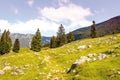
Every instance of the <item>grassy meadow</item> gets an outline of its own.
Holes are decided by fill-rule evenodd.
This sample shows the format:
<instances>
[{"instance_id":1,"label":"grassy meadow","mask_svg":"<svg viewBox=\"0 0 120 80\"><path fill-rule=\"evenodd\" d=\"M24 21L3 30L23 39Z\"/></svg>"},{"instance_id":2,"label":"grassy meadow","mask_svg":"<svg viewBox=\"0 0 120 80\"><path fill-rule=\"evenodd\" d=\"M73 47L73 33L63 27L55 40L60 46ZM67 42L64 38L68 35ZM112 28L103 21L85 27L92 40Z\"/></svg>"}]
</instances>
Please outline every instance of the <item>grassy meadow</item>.
<instances>
[{"instance_id":1,"label":"grassy meadow","mask_svg":"<svg viewBox=\"0 0 120 80\"><path fill-rule=\"evenodd\" d=\"M120 38L120 34L114 34L116 35L111 35L97 38L91 39L86 39L75 41L71 43L69 43L61 47L52 49L42 49L41 52L34 52L30 50L27 48L21 48L19 52L19 53L10 52L10 53L4 55L0 55L0 70L3 70L7 65L9 68L4 70L4 74L1 74L0 76L0 80L120 80ZM74 62L82 56L86 56L89 54L95 54L93 53L98 54L103 54L103 53L107 55L107 58L100 60L96 60L94 61L92 60L88 62L83 63L79 65L69 73L67 73L68 70ZM78 47L84 45L91 45L91 47L89 48L83 49L79 49Z\"/></svg>"}]
</instances>

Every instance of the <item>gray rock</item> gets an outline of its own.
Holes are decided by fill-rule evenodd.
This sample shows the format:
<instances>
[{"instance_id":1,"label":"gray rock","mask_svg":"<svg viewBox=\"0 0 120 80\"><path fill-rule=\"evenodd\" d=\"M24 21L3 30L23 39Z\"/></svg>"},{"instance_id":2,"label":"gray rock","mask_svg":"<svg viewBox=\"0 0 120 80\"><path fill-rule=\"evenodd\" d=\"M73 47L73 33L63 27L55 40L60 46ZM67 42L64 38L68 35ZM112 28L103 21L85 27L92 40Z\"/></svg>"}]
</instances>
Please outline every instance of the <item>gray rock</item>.
<instances>
[{"instance_id":1,"label":"gray rock","mask_svg":"<svg viewBox=\"0 0 120 80\"><path fill-rule=\"evenodd\" d=\"M99 60L101 60L107 57L107 55L105 54L99 54L98 59Z\"/></svg>"}]
</instances>

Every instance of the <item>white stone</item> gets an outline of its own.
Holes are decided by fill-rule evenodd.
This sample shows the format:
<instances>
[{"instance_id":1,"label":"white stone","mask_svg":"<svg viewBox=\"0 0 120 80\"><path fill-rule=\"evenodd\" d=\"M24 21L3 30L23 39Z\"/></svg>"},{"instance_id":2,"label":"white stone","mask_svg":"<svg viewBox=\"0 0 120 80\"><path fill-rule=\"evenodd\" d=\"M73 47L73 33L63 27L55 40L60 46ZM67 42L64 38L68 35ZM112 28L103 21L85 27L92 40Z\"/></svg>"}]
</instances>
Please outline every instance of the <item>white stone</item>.
<instances>
[{"instance_id":1,"label":"white stone","mask_svg":"<svg viewBox=\"0 0 120 80\"><path fill-rule=\"evenodd\" d=\"M11 64L9 63L5 63L5 66L9 66Z\"/></svg>"},{"instance_id":2,"label":"white stone","mask_svg":"<svg viewBox=\"0 0 120 80\"><path fill-rule=\"evenodd\" d=\"M16 72L11 72L12 75L18 75L18 73Z\"/></svg>"},{"instance_id":3,"label":"white stone","mask_svg":"<svg viewBox=\"0 0 120 80\"><path fill-rule=\"evenodd\" d=\"M88 47L85 45L81 45L83 46L79 46L78 49L86 49Z\"/></svg>"},{"instance_id":4,"label":"white stone","mask_svg":"<svg viewBox=\"0 0 120 80\"><path fill-rule=\"evenodd\" d=\"M29 67L30 65L31 64L26 64L25 67Z\"/></svg>"},{"instance_id":5,"label":"white stone","mask_svg":"<svg viewBox=\"0 0 120 80\"><path fill-rule=\"evenodd\" d=\"M118 71L119 76L120 75L120 71Z\"/></svg>"},{"instance_id":6,"label":"white stone","mask_svg":"<svg viewBox=\"0 0 120 80\"><path fill-rule=\"evenodd\" d=\"M77 70L73 70L74 74L76 71Z\"/></svg>"},{"instance_id":7,"label":"white stone","mask_svg":"<svg viewBox=\"0 0 120 80\"><path fill-rule=\"evenodd\" d=\"M2 75L6 73L2 70L0 70L0 75Z\"/></svg>"},{"instance_id":8,"label":"white stone","mask_svg":"<svg viewBox=\"0 0 120 80\"><path fill-rule=\"evenodd\" d=\"M94 52L93 56L97 56L96 52L95 54Z\"/></svg>"},{"instance_id":9,"label":"white stone","mask_svg":"<svg viewBox=\"0 0 120 80\"><path fill-rule=\"evenodd\" d=\"M88 56L89 58L93 57L93 54L88 54Z\"/></svg>"},{"instance_id":10,"label":"white stone","mask_svg":"<svg viewBox=\"0 0 120 80\"><path fill-rule=\"evenodd\" d=\"M106 54L99 54L98 59L99 60L101 60L107 57Z\"/></svg>"},{"instance_id":11,"label":"white stone","mask_svg":"<svg viewBox=\"0 0 120 80\"><path fill-rule=\"evenodd\" d=\"M91 59L89 58L85 60L89 62Z\"/></svg>"},{"instance_id":12,"label":"white stone","mask_svg":"<svg viewBox=\"0 0 120 80\"><path fill-rule=\"evenodd\" d=\"M17 69L16 72L23 73L23 70L19 69Z\"/></svg>"},{"instance_id":13,"label":"white stone","mask_svg":"<svg viewBox=\"0 0 120 80\"><path fill-rule=\"evenodd\" d=\"M3 69L4 71L11 70L11 66L5 66Z\"/></svg>"},{"instance_id":14,"label":"white stone","mask_svg":"<svg viewBox=\"0 0 120 80\"><path fill-rule=\"evenodd\" d=\"M96 58L93 58L93 61L96 61Z\"/></svg>"}]
</instances>

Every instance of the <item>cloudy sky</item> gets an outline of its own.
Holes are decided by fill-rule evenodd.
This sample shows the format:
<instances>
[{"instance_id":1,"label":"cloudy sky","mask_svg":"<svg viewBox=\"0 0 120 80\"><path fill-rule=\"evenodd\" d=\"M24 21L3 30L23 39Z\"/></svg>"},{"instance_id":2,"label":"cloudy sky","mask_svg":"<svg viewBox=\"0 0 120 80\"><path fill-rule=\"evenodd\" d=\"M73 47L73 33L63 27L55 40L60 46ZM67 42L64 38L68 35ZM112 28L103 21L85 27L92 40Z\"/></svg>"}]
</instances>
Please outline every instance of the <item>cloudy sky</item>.
<instances>
[{"instance_id":1,"label":"cloudy sky","mask_svg":"<svg viewBox=\"0 0 120 80\"><path fill-rule=\"evenodd\" d=\"M41 32L42 35L47 36L51 36L55 35L61 23L65 27L66 33L70 31L72 31L79 28L91 25L92 20L95 20L96 22L97 23L102 22L113 17L120 15L120 0L0 0L0 28L2 32L4 29L8 29L13 33L26 33L24 34L30 33L34 34L35 33L37 28L39 28Z\"/></svg>"}]
</instances>

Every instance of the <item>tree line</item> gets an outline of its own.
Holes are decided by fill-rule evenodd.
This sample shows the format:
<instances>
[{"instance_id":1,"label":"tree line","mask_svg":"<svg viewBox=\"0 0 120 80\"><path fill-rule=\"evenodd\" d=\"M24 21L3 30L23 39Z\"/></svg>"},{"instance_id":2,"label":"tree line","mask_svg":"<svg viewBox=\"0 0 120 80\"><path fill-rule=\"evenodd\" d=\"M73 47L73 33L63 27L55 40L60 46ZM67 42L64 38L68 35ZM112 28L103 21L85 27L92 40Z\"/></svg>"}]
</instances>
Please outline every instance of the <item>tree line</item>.
<instances>
[{"instance_id":1,"label":"tree line","mask_svg":"<svg viewBox=\"0 0 120 80\"><path fill-rule=\"evenodd\" d=\"M59 28L58 29L57 36L55 37L56 36L51 37L50 44L50 48L54 48L59 47L67 43L69 43L75 40L74 36L72 32L69 32L66 36L65 31L65 29L62 24L61 24Z\"/></svg>"},{"instance_id":2,"label":"tree line","mask_svg":"<svg viewBox=\"0 0 120 80\"><path fill-rule=\"evenodd\" d=\"M70 32L67 34L65 33L65 29L62 24L61 24L59 28L58 29L57 36L52 36L50 41L49 46L50 48L54 48L62 46L67 43L69 43L75 40L74 36L72 32ZM15 53L19 52L20 48L20 44L19 39L15 39L15 41L12 47L12 42L10 37L10 33L8 29L8 31L5 30L2 34L2 35L0 39L0 53L1 55L7 53L9 53L11 49L13 52L17 52ZM31 44L30 50L37 52L41 51L42 45L42 39L41 34L39 29L38 28L34 36L33 36L30 46ZM90 36L93 38L96 38L97 36L96 30L96 26L95 21L93 21L93 25L91 27L91 32Z\"/></svg>"},{"instance_id":3,"label":"tree line","mask_svg":"<svg viewBox=\"0 0 120 80\"><path fill-rule=\"evenodd\" d=\"M9 29L7 32L5 29L1 36L0 41L0 54L2 55L6 53L9 53L12 48L12 51L17 52L19 51L20 47L19 40L17 38L15 41L14 46L12 46L12 42L10 36L10 34Z\"/></svg>"},{"instance_id":4,"label":"tree line","mask_svg":"<svg viewBox=\"0 0 120 80\"><path fill-rule=\"evenodd\" d=\"M62 24L61 24L59 28L58 29L57 36L52 36L50 41L49 46L50 48L54 48L59 47L67 43L74 41L74 36L72 32L68 33L68 35L65 34L65 30ZM41 50L42 46L42 39L41 34L39 28L33 37L31 43L31 48L30 49L36 52L39 52Z\"/></svg>"}]
</instances>

